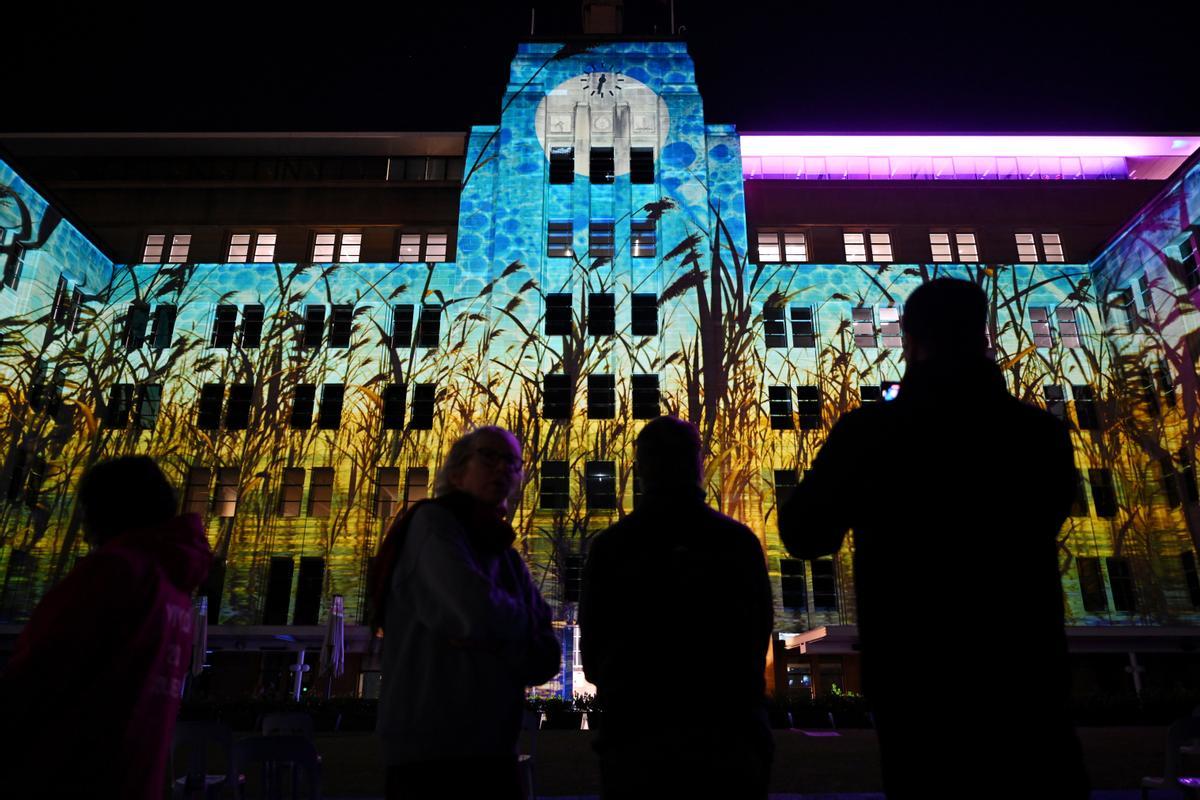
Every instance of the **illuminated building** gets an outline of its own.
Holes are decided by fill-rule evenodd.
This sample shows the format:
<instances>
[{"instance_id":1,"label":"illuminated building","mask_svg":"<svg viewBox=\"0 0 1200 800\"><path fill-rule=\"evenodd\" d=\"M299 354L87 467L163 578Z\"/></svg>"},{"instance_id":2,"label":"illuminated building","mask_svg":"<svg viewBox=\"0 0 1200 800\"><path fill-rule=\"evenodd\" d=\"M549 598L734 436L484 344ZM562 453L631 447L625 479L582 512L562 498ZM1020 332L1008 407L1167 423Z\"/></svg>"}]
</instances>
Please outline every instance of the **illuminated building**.
<instances>
[{"instance_id":1,"label":"illuminated building","mask_svg":"<svg viewBox=\"0 0 1200 800\"><path fill-rule=\"evenodd\" d=\"M684 44L658 41L520 45L498 123L459 134L12 135L2 140L4 288L0 290L4 507L0 517L0 612L14 627L82 551L71 491L84 467L102 457L135 452L156 456L179 486L185 508L205 515L219 563L207 586L215 660L318 641L329 597L343 594L350 618L361 619L364 576L381 534L396 511L425 494L448 443L474 424L500 423L525 442L527 482L514 516L522 551L556 607L568 654L588 538L638 502L630 449L642 420L667 412L696 421L709 451L708 498L761 535L777 595L777 681L855 688L853 579L848 555L805 563L786 558L774 529L776 498L796 481L840 413L865 402L883 402L900 376L899 322L907 292L935 274L977 281L994 303L988 336L1015 394L1073 423L1083 484L1061 542L1064 596L1076 648L1118 654L1180 651L1200 623L1200 499L1195 478L1197 225L1200 221L1200 136L890 136L741 134L731 125L708 123ZM672 628L703 631L684 609L646 609ZM562 691L578 686L569 669Z\"/></svg>"}]
</instances>

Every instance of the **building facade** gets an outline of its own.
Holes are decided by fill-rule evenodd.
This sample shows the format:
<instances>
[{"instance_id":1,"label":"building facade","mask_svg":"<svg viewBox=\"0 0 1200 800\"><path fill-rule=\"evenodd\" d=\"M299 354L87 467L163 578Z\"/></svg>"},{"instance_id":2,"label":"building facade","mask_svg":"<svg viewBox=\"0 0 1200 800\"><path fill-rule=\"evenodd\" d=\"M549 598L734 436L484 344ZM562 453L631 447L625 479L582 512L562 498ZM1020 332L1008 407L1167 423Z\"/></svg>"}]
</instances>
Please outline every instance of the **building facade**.
<instances>
[{"instance_id":1,"label":"building facade","mask_svg":"<svg viewBox=\"0 0 1200 800\"><path fill-rule=\"evenodd\" d=\"M82 471L99 459L132 452L153 455L179 486L185 508L204 515L218 562L204 589L218 647L320 630L332 596L344 596L348 619L363 619L364 579L387 523L408 504L424 496L451 441L476 425L502 424L525 444L525 479L513 514L521 550L556 612L568 665L555 690L580 689L573 621L589 539L637 504L631 445L643 421L665 413L695 421L704 437L708 501L751 526L761 538L777 597L776 691L856 687L852 542L837 557L807 562L787 558L776 533L775 512L843 411L891 398L904 369L899 340L904 297L922 282L945 274L975 281L990 297L989 342L1014 394L1071 422L1082 479L1076 505L1060 539L1064 604L1080 647L1123 653L1181 649L1200 623L1200 498L1195 473L1199 188L1198 137L901 137L747 135L706 120L690 57L679 41L521 44L496 124L464 134L0 137L11 163L0 164L4 275L0 298L4 507L0 507L0 615L15 626L83 551L73 489ZM647 609L664 617L664 631L704 627L684 609ZM1096 631L1120 632L1124 639L1097 645Z\"/></svg>"}]
</instances>

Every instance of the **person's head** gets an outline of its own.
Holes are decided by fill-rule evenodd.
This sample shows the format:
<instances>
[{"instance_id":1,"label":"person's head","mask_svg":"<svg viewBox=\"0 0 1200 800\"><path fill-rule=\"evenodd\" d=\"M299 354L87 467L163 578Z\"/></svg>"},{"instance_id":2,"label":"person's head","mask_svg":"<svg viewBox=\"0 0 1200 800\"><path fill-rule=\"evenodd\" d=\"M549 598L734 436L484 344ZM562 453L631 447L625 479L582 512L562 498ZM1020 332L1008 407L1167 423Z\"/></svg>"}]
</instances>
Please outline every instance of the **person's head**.
<instances>
[{"instance_id":1,"label":"person's head","mask_svg":"<svg viewBox=\"0 0 1200 800\"><path fill-rule=\"evenodd\" d=\"M958 358L983 357L987 348L986 330L988 310L987 297L981 288L965 280L950 278L939 278L920 285L905 301L902 321L904 353L907 362L912 363L938 358Z\"/></svg>"},{"instance_id":2,"label":"person's head","mask_svg":"<svg viewBox=\"0 0 1200 800\"><path fill-rule=\"evenodd\" d=\"M77 489L85 540L94 547L99 547L125 531L161 525L176 516L178 509L176 493L153 459L145 456L124 456L96 464L84 474Z\"/></svg>"},{"instance_id":3,"label":"person's head","mask_svg":"<svg viewBox=\"0 0 1200 800\"><path fill-rule=\"evenodd\" d=\"M652 493L699 486L702 478L702 447L699 432L695 425L675 417L662 416L647 422L635 440L635 460L637 472L644 492Z\"/></svg>"},{"instance_id":4,"label":"person's head","mask_svg":"<svg viewBox=\"0 0 1200 800\"><path fill-rule=\"evenodd\" d=\"M464 492L489 505L506 508L507 501L522 480L522 451L519 443L509 431L497 426L484 426L471 431L455 441L434 481L434 496L441 496L455 490Z\"/></svg>"}]
</instances>

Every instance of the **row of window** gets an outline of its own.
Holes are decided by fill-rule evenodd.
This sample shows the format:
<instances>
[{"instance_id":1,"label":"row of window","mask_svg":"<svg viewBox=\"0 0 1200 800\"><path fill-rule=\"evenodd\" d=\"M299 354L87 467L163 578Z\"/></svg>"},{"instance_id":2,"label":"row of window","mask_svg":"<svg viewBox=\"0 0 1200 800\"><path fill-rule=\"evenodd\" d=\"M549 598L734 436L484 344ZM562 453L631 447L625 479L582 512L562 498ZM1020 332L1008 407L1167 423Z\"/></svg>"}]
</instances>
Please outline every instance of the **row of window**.
<instances>
[{"instance_id":1,"label":"row of window","mask_svg":"<svg viewBox=\"0 0 1200 800\"><path fill-rule=\"evenodd\" d=\"M613 147L591 147L589 151L589 181L593 184L614 184L617 169L616 154ZM549 150L549 183L553 185L570 184L574 182L575 174L575 148L570 146L552 146ZM629 152L629 169L630 181L634 184L653 184L655 180L655 155L653 147L632 147Z\"/></svg>"},{"instance_id":2,"label":"row of window","mask_svg":"<svg viewBox=\"0 0 1200 800\"><path fill-rule=\"evenodd\" d=\"M615 237L615 220L608 218L590 219L588 229L588 258L612 260L616 252ZM574 221L566 219L552 219L547 224L547 258L574 258ZM634 258L654 258L657 253L657 229L654 220L634 218L630 222L630 255Z\"/></svg>"},{"instance_id":3,"label":"row of window","mask_svg":"<svg viewBox=\"0 0 1200 800\"><path fill-rule=\"evenodd\" d=\"M565 420L570 418L573 405L574 377L566 374L548 374L543 377L543 419ZM592 374L587 377L587 419L614 419L616 410L616 377L610 374ZM631 379L631 408L633 419L652 419L660 415L660 395L659 376L655 374L632 374Z\"/></svg>"},{"instance_id":4,"label":"row of window","mask_svg":"<svg viewBox=\"0 0 1200 800\"><path fill-rule=\"evenodd\" d=\"M759 263L798 263L810 261L808 237L804 231L761 230L756 233L757 259ZM847 263L889 263L895 261L890 231L875 230L843 231L844 258ZM977 263L981 261L975 232L965 231L935 231L929 233L930 256L933 263ZM1061 263L1066 260L1060 235L1056 233L1016 232L1015 241L1018 261L1032 263Z\"/></svg>"},{"instance_id":5,"label":"row of window","mask_svg":"<svg viewBox=\"0 0 1200 800\"><path fill-rule=\"evenodd\" d=\"M316 232L312 235L309 260L313 263L356 263L360 261L362 245L362 232L339 231L335 232ZM269 231L231 233L227 242L225 262L230 263L272 263L276 261L277 234ZM448 260L449 235L445 233L400 233L397 237L395 250L397 262L444 262ZM192 234L155 232L146 236L141 263L149 264L168 263L189 263Z\"/></svg>"}]
</instances>

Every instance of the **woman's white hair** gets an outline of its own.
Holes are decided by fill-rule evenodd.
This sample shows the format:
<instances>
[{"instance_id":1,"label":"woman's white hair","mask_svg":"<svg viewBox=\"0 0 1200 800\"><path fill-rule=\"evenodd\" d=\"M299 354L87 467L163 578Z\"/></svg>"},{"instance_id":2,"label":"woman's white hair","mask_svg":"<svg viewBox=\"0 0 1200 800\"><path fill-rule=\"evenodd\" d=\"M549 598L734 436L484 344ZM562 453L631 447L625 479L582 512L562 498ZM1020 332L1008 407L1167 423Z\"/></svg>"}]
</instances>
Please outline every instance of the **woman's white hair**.
<instances>
[{"instance_id":1,"label":"woman's white hair","mask_svg":"<svg viewBox=\"0 0 1200 800\"><path fill-rule=\"evenodd\" d=\"M499 426L487 425L475 429L463 435L453 443L445 459L435 475L433 486L433 495L438 498L455 490L451 477L465 468L468 461L475 451L479 437L496 436L509 440L517 451L521 450L519 442L511 432ZM516 478L518 486L523 480L523 473Z\"/></svg>"}]
</instances>

